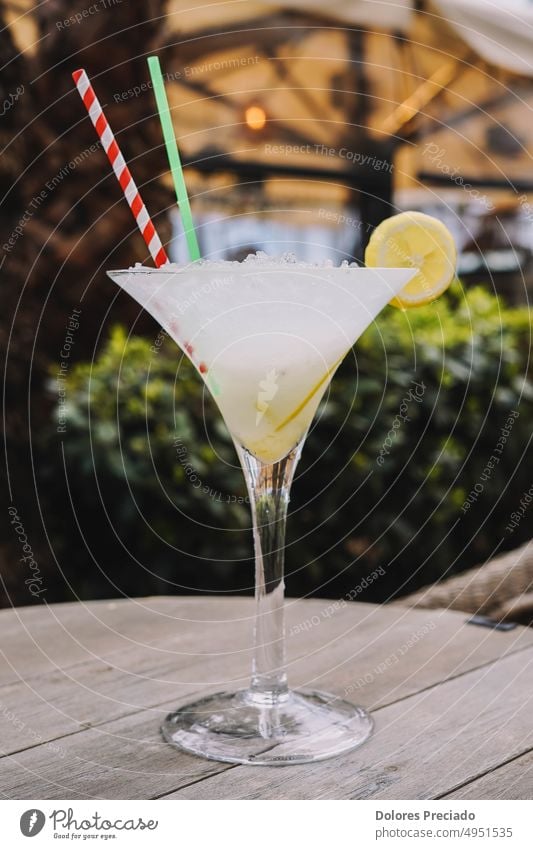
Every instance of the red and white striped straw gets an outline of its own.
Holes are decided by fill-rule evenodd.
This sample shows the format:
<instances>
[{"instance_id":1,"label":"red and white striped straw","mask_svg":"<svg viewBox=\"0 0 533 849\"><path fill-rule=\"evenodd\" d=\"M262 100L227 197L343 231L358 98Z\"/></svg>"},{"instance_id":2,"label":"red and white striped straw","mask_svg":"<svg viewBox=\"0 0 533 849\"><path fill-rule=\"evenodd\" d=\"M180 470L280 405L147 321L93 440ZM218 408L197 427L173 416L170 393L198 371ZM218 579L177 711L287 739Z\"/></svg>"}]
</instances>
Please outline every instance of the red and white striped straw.
<instances>
[{"instance_id":1,"label":"red and white striped straw","mask_svg":"<svg viewBox=\"0 0 533 849\"><path fill-rule=\"evenodd\" d=\"M134 216L137 224L156 266L160 267L168 262L168 258L131 174L128 168L85 70L81 69L74 71L72 76L107 156Z\"/></svg>"}]
</instances>

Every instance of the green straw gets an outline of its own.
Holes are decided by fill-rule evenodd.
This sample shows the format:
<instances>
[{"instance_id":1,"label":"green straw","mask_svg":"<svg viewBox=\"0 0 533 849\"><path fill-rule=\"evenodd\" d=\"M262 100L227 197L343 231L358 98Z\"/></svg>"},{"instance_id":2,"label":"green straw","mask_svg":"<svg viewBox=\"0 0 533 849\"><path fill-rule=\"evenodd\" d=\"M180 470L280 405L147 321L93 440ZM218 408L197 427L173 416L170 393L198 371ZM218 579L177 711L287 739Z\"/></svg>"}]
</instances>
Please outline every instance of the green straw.
<instances>
[{"instance_id":1,"label":"green straw","mask_svg":"<svg viewBox=\"0 0 533 849\"><path fill-rule=\"evenodd\" d=\"M185 232L189 255L191 262L200 259L200 252L192 217L189 199L187 193L181 161L172 123L159 60L158 56L150 56L147 60L152 81L168 158L173 179L179 208Z\"/></svg>"}]
</instances>

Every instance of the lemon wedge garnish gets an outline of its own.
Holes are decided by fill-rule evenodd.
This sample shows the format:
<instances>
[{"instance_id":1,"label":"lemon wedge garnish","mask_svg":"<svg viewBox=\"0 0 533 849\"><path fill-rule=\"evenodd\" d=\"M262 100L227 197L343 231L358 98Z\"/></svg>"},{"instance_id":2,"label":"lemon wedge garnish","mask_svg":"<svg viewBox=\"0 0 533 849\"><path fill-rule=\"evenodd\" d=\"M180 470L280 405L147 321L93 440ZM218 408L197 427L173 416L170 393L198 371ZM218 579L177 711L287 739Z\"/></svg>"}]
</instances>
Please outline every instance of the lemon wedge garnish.
<instances>
[{"instance_id":1,"label":"lemon wedge garnish","mask_svg":"<svg viewBox=\"0 0 533 849\"><path fill-rule=\"evenodd\" d=\"M404 309L424 305L439 297L449 286L454 277L457 257L455 244L451 234L444 224L433 217L417 211L407 211L388 218L379 224L373 232L365 252L365 263L368 267L395 268L404 267L417 268L418 272L399 294L390 301L391 305Z\"/></svg>"}]
</instances>

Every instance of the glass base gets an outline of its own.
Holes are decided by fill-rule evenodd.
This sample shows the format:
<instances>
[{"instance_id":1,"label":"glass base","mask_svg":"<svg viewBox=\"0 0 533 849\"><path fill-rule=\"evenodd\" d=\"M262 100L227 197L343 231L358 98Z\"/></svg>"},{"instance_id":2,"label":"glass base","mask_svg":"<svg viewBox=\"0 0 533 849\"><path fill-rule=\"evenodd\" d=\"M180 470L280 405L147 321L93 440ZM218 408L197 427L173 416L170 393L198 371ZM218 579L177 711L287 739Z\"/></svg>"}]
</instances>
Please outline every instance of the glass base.
<instances>
[{"instance_id":1,"label":"glass base","mask_svg":"<svg viewBox=\"0 0 533 849\"><path fill-rule=\"evenodd\" d=\"M370 736L374 722L364 710L330 694L311 691L289 692L273 702L251 691L243 690L231 694L219 693L180 708L167 716L161 730L165 740L180 749L208 759L241 764L277 766L315 762L343 754L362 744Z\"/></svg>"}]
</instances>

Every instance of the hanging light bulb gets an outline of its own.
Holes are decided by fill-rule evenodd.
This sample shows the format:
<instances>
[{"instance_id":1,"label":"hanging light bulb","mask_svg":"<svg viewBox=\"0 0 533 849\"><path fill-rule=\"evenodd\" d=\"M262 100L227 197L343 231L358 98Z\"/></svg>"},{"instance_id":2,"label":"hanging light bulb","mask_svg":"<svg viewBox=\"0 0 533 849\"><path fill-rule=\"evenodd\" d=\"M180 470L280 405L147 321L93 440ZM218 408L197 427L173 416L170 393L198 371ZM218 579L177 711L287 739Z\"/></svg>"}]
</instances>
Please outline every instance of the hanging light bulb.
<instances>
[{"instance_id":1,"label":"hanging light bulb","mask_svg":"<svg viewBox=\"0 0 533 849\"><path fill-rule=\"evenodd\" d=\"M245 109L245 120L247 125L252 131L261 131L265 126L267 118L265 110L260 105L251 105Z\"/></svg>"}]
</instances>

